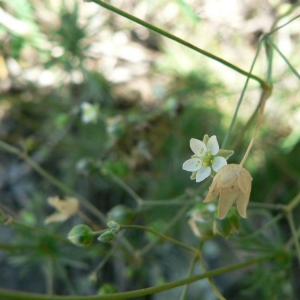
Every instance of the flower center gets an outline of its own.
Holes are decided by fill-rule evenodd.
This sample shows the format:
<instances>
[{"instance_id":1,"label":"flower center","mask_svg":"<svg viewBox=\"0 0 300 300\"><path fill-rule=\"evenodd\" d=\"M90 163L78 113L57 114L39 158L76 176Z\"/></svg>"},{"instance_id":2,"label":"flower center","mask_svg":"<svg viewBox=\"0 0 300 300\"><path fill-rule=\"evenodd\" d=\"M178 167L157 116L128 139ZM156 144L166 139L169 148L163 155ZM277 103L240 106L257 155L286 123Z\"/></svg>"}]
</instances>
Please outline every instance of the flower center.
<instances>
[{"instance_id":1,"label":"flower center","mask_svg":"<svg viewBox=\"0 0 300 300\"><path fill-rule=\"evenodd\" d=\"M213 161L213 156L212 156L210 151L208 152L207 152L205 156L203 158L203 164L202 162L203 167L211 166Z\"/></svg>"}]
</instances>

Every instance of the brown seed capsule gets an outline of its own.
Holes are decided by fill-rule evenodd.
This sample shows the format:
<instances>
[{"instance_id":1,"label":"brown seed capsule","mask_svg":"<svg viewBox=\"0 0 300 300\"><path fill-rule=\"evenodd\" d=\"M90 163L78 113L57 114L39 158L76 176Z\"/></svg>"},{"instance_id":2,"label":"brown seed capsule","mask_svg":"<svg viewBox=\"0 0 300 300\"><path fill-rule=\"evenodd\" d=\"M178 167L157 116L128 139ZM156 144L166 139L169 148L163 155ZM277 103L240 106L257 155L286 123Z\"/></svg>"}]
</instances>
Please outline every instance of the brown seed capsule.
<instances>
[{"instance_id":1,"label":"brown seed capsule","mask_svg":"<svg viewBox=\"0 0 300 300\"><path fill-rule=\"evenodd\" d=\"M248 205L251 189L252 178L250 174L246 169L241 166L237 164L228 164L221 168L216 175L209 189L209 191L204 201L206 203L212 201L220 195L218 208L218 212L217 217L222 220L227 214L230 208L236 200L237 209L240 215L244 218L246 218L246 210Z\"/></svg>"}]
</instances>

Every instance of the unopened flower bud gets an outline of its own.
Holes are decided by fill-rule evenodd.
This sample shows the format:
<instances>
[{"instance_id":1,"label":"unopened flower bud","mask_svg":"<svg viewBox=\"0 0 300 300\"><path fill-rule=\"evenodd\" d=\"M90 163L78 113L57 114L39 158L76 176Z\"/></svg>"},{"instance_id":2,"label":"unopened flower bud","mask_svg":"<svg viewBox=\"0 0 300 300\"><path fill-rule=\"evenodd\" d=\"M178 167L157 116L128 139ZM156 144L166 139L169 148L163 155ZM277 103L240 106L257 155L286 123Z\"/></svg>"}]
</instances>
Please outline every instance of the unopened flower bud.
<instances>
[{"instance_id":1,"label":"unopened flower bud","mask_svg":"<svg viewBox=\"0 0 300 300\"><path fill-rule=\"evenodd\" d=\"M115 221L111 221L107 223L107 226L112 230L110 231L114 234L116 234L121 230L121 226L117 223Z\"/></svg>"},{"instance_id":2,"label":"unopened flower bud","mask_svg":"<svg viewBox=\"0 0 300 300\"><path fill-rule=\"evenodd\" d=\"M68 237L68 239L74 244L80 246L85 246L90 245L93 241L94 237L92 229L86 225L81 224L76 226L69 232Z\"/></svg>"},{"instance_id":3,"label":"unopened flower bud","mask_svg":"<svg viewBox=\"0 0 300 300\"><path fill-rule=\"evenodd\" d=\"M111 230L108 230L106 231L100 235L97 239L99 240L97 241L104 242L109 242L113 240L115 236L116 235L112 233Z\"/></svg>"}]
</instances>

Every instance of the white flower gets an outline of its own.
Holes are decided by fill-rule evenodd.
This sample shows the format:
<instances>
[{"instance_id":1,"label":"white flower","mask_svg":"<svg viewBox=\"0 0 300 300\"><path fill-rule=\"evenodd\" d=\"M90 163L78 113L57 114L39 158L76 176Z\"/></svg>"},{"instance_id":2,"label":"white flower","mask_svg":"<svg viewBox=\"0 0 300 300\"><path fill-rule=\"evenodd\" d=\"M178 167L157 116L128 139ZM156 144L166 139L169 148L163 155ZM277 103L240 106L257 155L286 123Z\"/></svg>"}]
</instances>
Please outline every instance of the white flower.
<instances>
[{"instance_id":1,"label":"white flower","mask_svg":"<svg viewBox=\"0 0 300 300\"><path fill-rule=\"evenodd\" d=\"M209 138L205 134L203 141L196 139L192 138L190 141L190 147L194 154L191 159L184 162L183 166L183 170L193 172L191 178L192 179L196 179L196 182L200 182L202 181L211 175L215 175L221 168L227 164L226 160L229 156L233 154L233 151L219 149L219 145L216 136L214 135Z\"/></svg>"},{"instance_id":2,"label":"white flower","mask_svg":"<svg viewBox=\"0 0 300 300\"><path fill-rule=\"evenodd\" d=\"M99 112L99 108L97 104L93 104L86 102L82 102L80 108L81 106L82 113L81 118L83 123L87 123L86 124L90 123L94 122L93 123L97 121L97 119Z\"/></svg>"}]
</instances>

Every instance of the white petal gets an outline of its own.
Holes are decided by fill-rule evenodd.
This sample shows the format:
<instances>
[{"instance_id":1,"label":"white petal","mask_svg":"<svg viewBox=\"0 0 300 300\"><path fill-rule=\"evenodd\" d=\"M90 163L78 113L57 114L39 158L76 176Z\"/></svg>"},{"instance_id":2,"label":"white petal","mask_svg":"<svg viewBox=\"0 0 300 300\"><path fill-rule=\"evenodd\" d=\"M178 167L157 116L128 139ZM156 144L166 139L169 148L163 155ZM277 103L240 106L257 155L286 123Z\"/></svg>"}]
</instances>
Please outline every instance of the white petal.
<instances>
[{"instance_id":1,"label":"white petal","mask_svg":"<svg viewBox=\"0 0 300 300\"><path fill-rule=\"evenodd\" d=\"M225 158L218 156L214 158L212 165L213 170L216 172L218 172L223 166L227 165L227 162Z\"/></svg>"},{"instance_id":2,"label":"white petal","mask_svg":"<svg viewBox=\"0 0 300 300\"><path fill-rule=\"evenodd\" d=\"M196 178L196 182L200 182L207 178L210 174L211 172L211 168L209 167L202 167L197 173Z\"/></svg>"},{"instance_id":3,"label":"white petal","mask_svg":"<svg viewBox=\"0 0 300 300\"><path fill-rule=\"evenodd\" d=\"M211 151L212 156L213 155L216 155L218 153L219 149L219 145L217 141L217 139L215 135L214 135L210 137L207 144L207 151Z\"/></svg>"},{"instance_id":4,"label":"white petal","mask_svg":"<svg viewBox=\"0 0 300 300\"><path fill-rule=\"evenodd\" d=\"M206 153L206 145L201 141L197 139L192 138L190 141L190 147L193 152L197 155L201 157L202 156Z\"/></svg>"},{"instance_id":5,"label":"white petal","mask_svg":"<svg viewBox=\"0 0 300 300\"><path fill-rule=\"evenodd\" d=\"M182 167L183 169L184 170L192 172L197 171L202 167L202 163L200 159L196 158L192 158L184 162Z\"/></svg>"}]
</instances>

